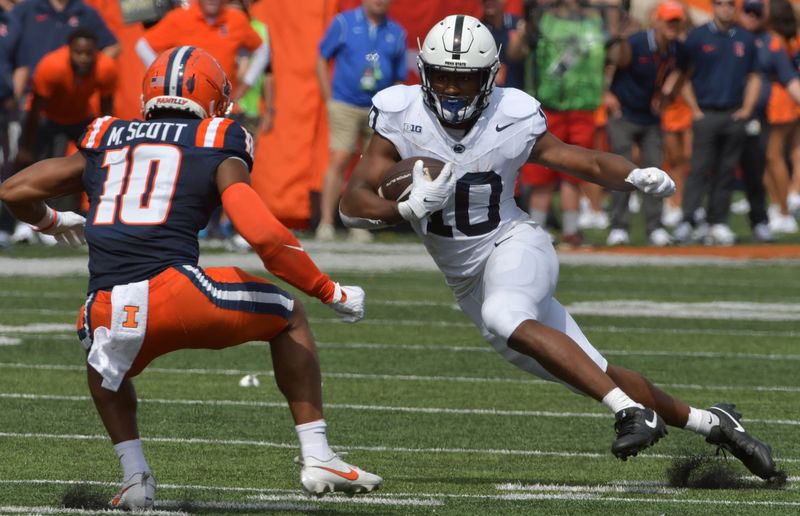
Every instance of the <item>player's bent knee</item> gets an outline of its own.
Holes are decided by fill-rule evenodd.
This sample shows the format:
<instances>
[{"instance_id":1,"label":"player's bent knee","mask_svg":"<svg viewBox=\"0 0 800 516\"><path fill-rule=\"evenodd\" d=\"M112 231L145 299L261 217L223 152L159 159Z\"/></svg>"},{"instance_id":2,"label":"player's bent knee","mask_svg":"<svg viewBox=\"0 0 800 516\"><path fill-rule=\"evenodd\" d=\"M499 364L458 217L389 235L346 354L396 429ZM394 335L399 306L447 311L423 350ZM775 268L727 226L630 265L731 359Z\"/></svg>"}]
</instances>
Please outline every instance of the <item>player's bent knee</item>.
<instances>
[{"instance_id":1,"label":"player's bent knee","mask_svg":"<svg viewBox=\"0 0 800 516\"><path fill-rule=\"evenodd\" d=\"M287 330L303 326L308 326L308 320L305 308L301 301L297 298L293 298L293 308L288 321Z\"/></svg>"},{"instance_id":2,"label":"player's bent knee","mask_svg":"<svg viewBox=\"0 0 800 516\"><path fill-rule=\"evenodd\" d=\"M531 311L523 310L514 307L524 306L519 300L513 298L522 297L508 292L504 296L497 295L491 296L486 298L481 308L481 316L484 323L488 330L493 334L507 340L521 323L528 320L536 320L536 314Z\"/></svg>"}]
</instances>

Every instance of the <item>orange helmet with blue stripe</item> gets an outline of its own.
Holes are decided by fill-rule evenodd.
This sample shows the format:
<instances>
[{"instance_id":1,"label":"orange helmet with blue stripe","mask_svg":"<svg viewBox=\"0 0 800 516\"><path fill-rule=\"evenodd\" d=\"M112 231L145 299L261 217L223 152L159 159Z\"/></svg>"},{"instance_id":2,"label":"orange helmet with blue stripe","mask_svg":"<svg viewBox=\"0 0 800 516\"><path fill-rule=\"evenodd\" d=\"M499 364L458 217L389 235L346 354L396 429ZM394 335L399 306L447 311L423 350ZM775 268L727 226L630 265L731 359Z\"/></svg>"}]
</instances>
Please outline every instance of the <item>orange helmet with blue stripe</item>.
<instances>
[{"instance_id":1,"label":"orange helmet with blue stripe","mask_svg":"<svg viewBox=\"0 0 800 516\"><path fill-rule=\"evenodd\" d=\"M190 112L200 118L223 117L229 113L231 105L230 101L231 85L225 73L215 58L202 48L190 46L181 46L172 48L161 53L151 65L145 74L142 86L142 111L145 119L150 118L155 110L174 110Z\"/></svg>"}]
</instances>

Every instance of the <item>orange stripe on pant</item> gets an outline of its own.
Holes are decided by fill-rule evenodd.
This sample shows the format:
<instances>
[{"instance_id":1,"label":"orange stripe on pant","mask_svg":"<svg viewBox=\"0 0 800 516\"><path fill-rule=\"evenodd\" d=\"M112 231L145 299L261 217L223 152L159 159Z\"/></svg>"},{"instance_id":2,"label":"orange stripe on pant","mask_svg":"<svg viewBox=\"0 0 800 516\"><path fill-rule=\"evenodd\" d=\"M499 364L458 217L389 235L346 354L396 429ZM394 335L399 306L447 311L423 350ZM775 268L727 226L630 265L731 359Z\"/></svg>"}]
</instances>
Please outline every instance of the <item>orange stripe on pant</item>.
<instances>
[{"instance_id":1,"label":"orange stripe on pant","mask_svg":"<svg viewBox=\"0 0 800 516\"><path fill-rule=\"evenodd\" d=\"M218 307L186 276L174 268L169 268L150 279L147 328L143 345L126 378L136 377L154 358L179 349L223 349L251 341L270 341L288 327L288 320L280 315L261 313ZM274 285L267 280L247 273L235 267L205 269L205 275L218 283L258 283L264 285ZM99 326L111 327L111 291L98 291L91 306L90 321L92 335ZM78 314L78 328L84 328L84 306Z\"/></svg>"}]
</instances>

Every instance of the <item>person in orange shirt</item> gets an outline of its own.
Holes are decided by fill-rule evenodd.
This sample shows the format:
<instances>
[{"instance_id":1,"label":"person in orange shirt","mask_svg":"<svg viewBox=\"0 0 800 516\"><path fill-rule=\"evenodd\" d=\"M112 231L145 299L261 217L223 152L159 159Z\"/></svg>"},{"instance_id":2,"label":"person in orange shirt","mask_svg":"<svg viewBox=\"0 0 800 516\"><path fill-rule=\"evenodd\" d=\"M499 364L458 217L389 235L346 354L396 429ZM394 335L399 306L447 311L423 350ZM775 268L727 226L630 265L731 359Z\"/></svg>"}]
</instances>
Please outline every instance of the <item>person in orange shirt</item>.
<instances>
[{"instance_id":1,"label":"person in orange shirt","mask_svg":"<svg viewBox=\"0 0 800 516\"><path fill-rule=\"evenodd\" d=\"M78 28L69 35L68 44L44 56L39 63L33 76L31 97L24 123L14 170L20 170L37 160L65 155L69 141L76 142L88 122L100 114L111 114L117 81L117 72L114 60L98 50L97 35L89 29Z\"/></svg>"},{"instance_id":2,"label":"person in orange shirt","mask_svg":"<svg viewBox=\"0 0 800 516\"><path fill-rule=\"evenodd\" d=\"M265 69L269 56L268 46L251 26L249 19L244 12L225 6L223 0L195 0L185 8L171 10L155 25L145 32L136 45L136 51L146 67L150 65L159 53L170 48L185 45L203 48L215 57L232 83L232 100L235 102L255 84ZM251 53L250 65L241 80L241 84L237 84L237 58L243 49Z\"/></svg>"}]
</instances>

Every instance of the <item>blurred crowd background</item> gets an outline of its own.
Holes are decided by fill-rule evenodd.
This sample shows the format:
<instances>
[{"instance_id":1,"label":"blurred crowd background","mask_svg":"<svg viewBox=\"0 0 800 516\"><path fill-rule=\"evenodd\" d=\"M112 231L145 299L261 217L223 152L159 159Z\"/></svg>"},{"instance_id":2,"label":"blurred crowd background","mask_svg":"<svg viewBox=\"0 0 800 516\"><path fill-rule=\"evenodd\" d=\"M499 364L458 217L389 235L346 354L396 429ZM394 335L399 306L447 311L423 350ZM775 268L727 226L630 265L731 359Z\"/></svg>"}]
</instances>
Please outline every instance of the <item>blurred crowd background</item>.
<instances>
[{"instance_id":1,"label":"blurred crowd background","mask_svg":"<svg viewBox=\"0 0 800 516\"><path fill-rule=\"evenodd\" d=\"M667 169L679 185L679 194L663 202L634 195L610 194L602 189L540 167L524 167L517 188L519 205L549 229L561 246L585 246L584 231L602 230L607 246L631 243L631 217L642 216L646 244L657 246L696 242L728 246L738 241L769 242L798 232L797 216L800 211L799 47L795 11L800 4L781 0L143 0L0 0L0 148L4 178L36 160L73 152L87 122L100 115L139 119L141 82L146 67L159 52L176 45L200 45L217 57L233 82L234 117L251 131L256 141L253 186L284 224L324 241L345 237L365 243L374 237L367 232L345 232L336 217L337 196L370 132L365 121L371 94L394 83L417 84L416 46L433 24L448 14L460 13L482 18L502 46L497 85L522 89L538 98L547 112L550 130L567 142L625 154L641 165ZM0 249L18 243L48 242L3 211L0 215ZM224 239L231 248L244 247L222 215L201 236ZM729 212L748 215L751 234L733 234L728 223ZM59 209L85 210L85 199L57 199ZM731 193L738 188L746 192L732 203Z\"/></svg>"}]
</instances>

